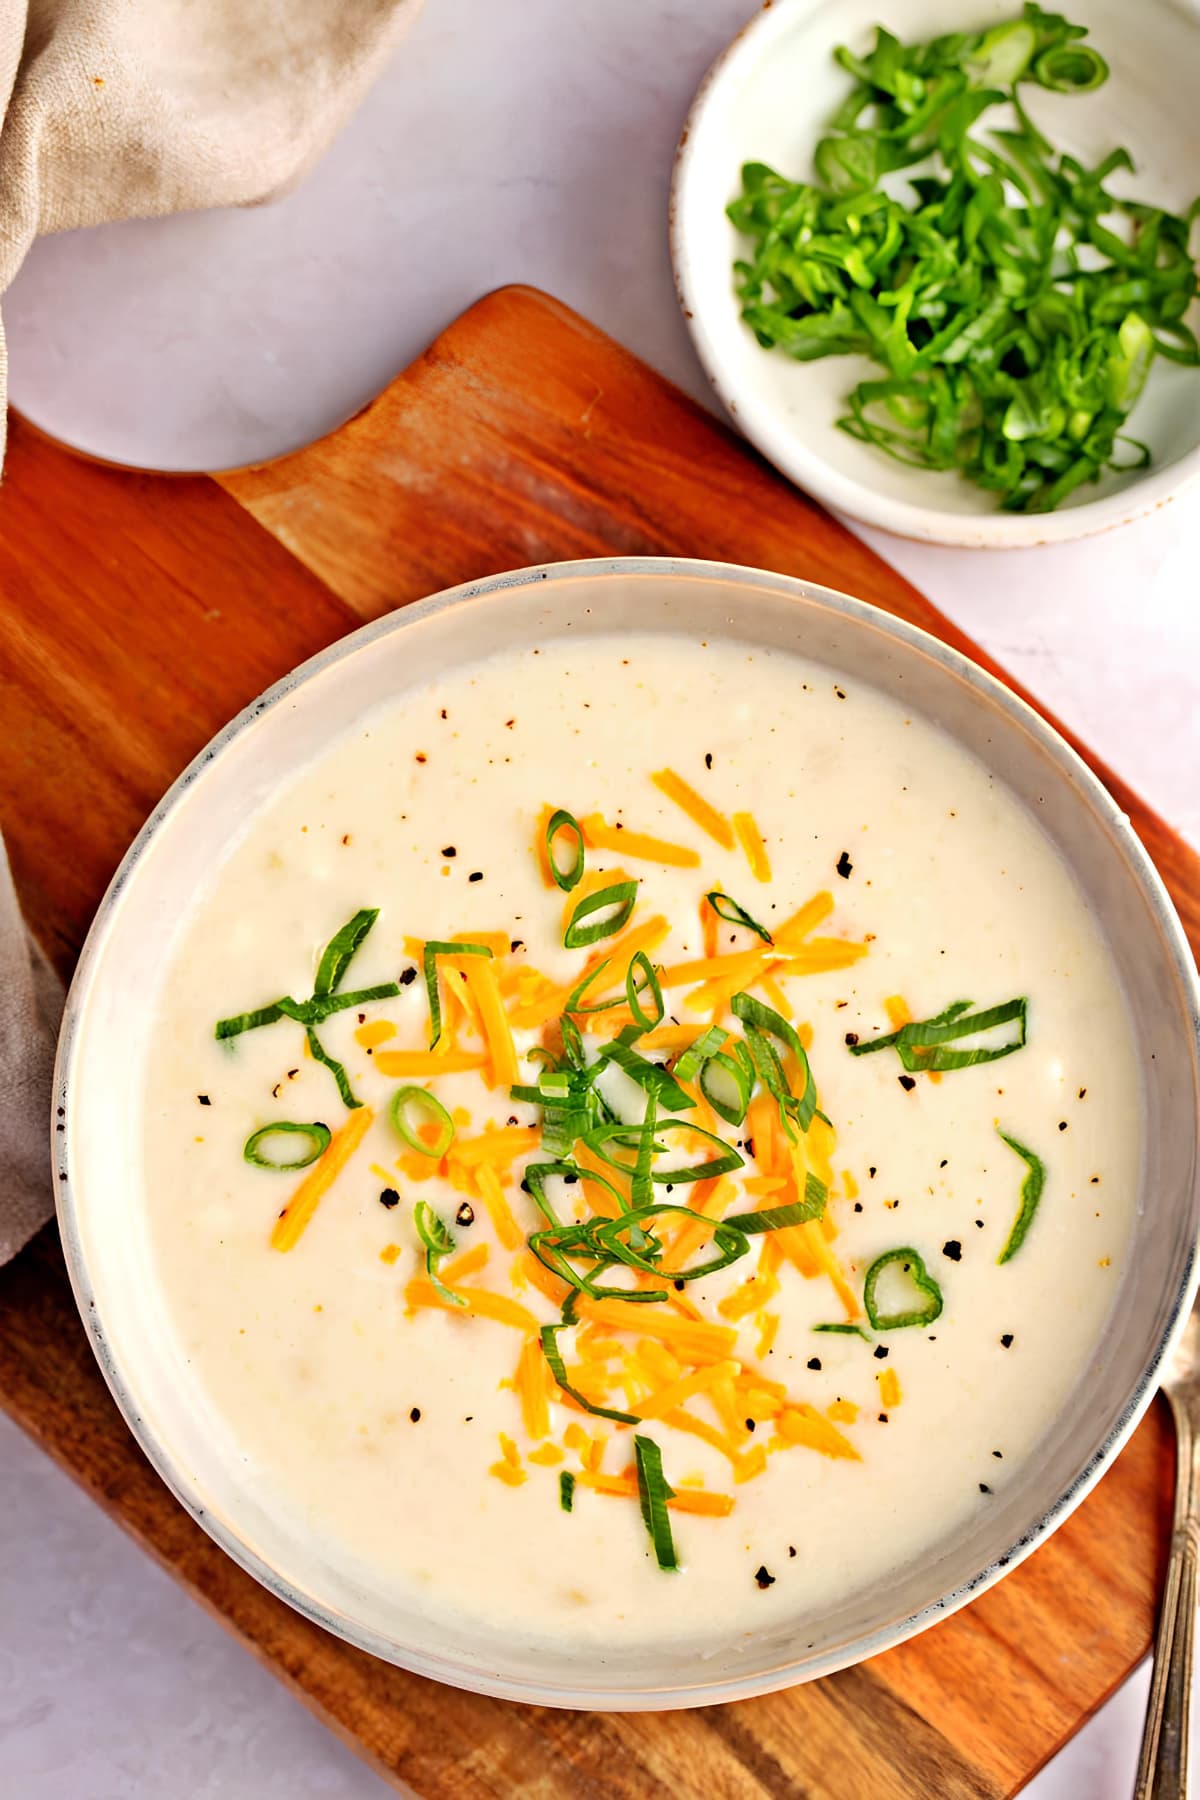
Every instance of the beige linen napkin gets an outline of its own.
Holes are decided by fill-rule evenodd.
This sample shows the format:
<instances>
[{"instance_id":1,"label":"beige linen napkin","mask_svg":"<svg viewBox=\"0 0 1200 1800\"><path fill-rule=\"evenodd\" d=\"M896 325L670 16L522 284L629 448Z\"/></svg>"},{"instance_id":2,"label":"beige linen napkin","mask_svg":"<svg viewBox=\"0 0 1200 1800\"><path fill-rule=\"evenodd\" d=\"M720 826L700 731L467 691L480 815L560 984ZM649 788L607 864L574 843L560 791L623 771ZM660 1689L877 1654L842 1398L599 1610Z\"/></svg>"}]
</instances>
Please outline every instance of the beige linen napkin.
<instances>
[{"instance_id":1,"label":"beige linen napkin","mask_svg":"<svg viewBox=\"0 0 1200 1800\"><path fill-rule=\"evenodd\" d=\"M5 848L0 838L0 1267L16 1253L52 1212L49 1141L52 1079L55 1042L63 1004L63 992L58 979L26 930L14 892Z\"/></svg>"},{"instance_id":2,"label":"beige linen napkin","mask_svg":"<svg viewBox=\"0 0 1200 1800\"><path fill-rule=\"evenodd\" d=\"M278 193L306 170L349 114L420 4L420 0L0 0L0 294L7 287L36 235L119 219L262 200ZM24 927L0 839L0 1265L12 1257L53 1210L48 1144L54 1040L62 1007L62 989ZM7 363L0 324L0 463L3 458Z\"/></svg>"},{"instance_id":3,"label":"beige linen napkin","mask_svg":"<svg viewBox=\"0 0 1200 1800\"><path fill-rule=\"evenodd\" d=\"M116 220L263 200L279 192L307 169L355 106L421 0L0 0L0 294L7 288L36 235ZM0 324L0 461L8 363Z\"/></svg>"}]
</instances>

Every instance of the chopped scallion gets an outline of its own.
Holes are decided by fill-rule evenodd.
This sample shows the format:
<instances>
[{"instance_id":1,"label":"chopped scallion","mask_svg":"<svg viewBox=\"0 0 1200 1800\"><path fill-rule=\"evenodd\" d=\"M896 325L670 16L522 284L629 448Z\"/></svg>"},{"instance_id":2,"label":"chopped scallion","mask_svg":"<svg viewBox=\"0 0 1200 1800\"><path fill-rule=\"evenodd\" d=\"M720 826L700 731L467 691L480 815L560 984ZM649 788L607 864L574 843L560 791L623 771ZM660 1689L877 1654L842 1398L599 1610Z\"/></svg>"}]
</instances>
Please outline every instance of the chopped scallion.
<instances>
[{"instance_id":1,"label":"chopped scallion","mask_svg":"<svg viewBox=\"0 0 1200 1800\"><path fill-rule=\"evenodd\" d=\"M943 1295L937 1282L929 1273L921 1256L913 1248L905 1246L884 1253L873 1262L867 1272L864 1284L864 1305L871 1327L877 1331L887 1331L932 1323L943 1311ZM880 1311L876 1291L886 1272L894 1269L901 1280L902 1295L890 1311Z\"/></svg>"},{"instance_id":2,"label":"chopped scallion","mask_svg":"<svg viewBox=\"0 0 1200 1800\"><path fill-rule=\"evenodd\" d=\"M545 855L550 874L558 887L565 892L570 892L583 876L585 864L585 849L582 829L574 816L564 809L557 809L547 822L545 832ZM571 859L565 868L558 862L556 854L556 841L563 832L574 841L570 854Z\"/></svg>"},{"instance_id":3,"label":"chopped scallion","mask_svg":"<svg viewBox=\"0 0 1200 1800\"><path fill-rule=\"evenodd\" d=\"M439 1279L438 1268L443 1258L455 1249L455 1241L442 1219L426 1201L419 1200L414 1204L413 1220L419 1238L426 1251L426 1269L431 1284L442 1297L456 1306L465 1307L467 1303L462 1296L455 1293Z\"/></svg>"},{"instance_id":4,"label":"chopped scallion","mask_svg":"<svg viewBox=\"0 0 1200 1800\"><path fill-rule=\"evenodd\" d=\"M674 1544L667 1503L675 1495L664 1476L660 1448L653 1439L635 1434L634 1443L639 1496L642 1514L658 1566L662 1571L675 1572L680 1568Z\"/></svg>"},{"instance_id":5,"label":"chopped scallion","mask_svg":"<svg viewBox=\"0 0 1200 1800\"><path fill-rule=\"evenodd\" d=\"M635 907L639 884L634 880L613 883L586 896L576 904L564 933L564 946L569 949L583 948L619 932L627 922Z\"/></svg>"},{"instance_id":6,"label":"chopped scallion","mask_svg":"<svg viewBox=\"0 0 1200 1800\"><path fill-rule=\"evenodd\" d=\"M438 1160L445 1155L455 1137L455 1126L446 1106L428 1089L412 1083L398 1088L392 1096L388 1115L398 1134L411 1149L433 1160ZM434 1128L435 1136L427 1139L418 1123L413 1122L413 1113L425 1115L428 1124Z\"/></svg>"},{"instance_id":7,"label":"chopped scallion","mask_svg":"<svg viewBox=\"0 0 1200 1800\"><path fill-rule=\"evenodd\" d=\"M1021 1247L1034 1217L1043 1192L1046 1176L1045 1165L1037 1155L1009 1134L998 1128L998 1135L1026 1165L1027 1173L1022 1181L1019 1210L997 1262L1003 1264L1010 1260Z\"/></svg>"},{"instance_id":8,"label":"chopped scallion","mask_svg":"<svg viewBox=\"0 0 1200 1800\"><path fill-rule=\"evenodd\" d=\"M321 1122L309 1123L281 1120L264 1126L253 1132L246 1141L243 1151L244 1160L257 1167L280 1171L292 1171L304 1168L316 1161L328 1147L331 1136L329 1128ZM307 1148L289 1160L270 1155L272 1138L286 1134L297 1134L307 1139Z\"/></svg>"},{"instance_id":9,"label":"chopped scallion","mask_svg":"<svg viewBox=\"0 0 1200 1800\"><path fill-rule=\"evenodd\" d=\"M725 921L747 929L756 934L766 944L771 945L774 941L770 933L736 901L719 890L713 890L706 895L707 902L717 916Z\"/></svg>"}]
</instances>

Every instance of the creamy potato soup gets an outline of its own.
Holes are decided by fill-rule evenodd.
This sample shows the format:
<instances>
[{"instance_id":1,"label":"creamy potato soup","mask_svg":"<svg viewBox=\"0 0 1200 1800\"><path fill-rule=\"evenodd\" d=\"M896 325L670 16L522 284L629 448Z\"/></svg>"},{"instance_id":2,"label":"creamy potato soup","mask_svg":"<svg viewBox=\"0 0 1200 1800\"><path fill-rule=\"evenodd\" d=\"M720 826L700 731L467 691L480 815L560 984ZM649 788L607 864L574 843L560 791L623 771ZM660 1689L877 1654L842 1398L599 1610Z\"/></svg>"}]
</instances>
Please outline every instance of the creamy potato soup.
<instances>
[{"instance_id":1,"label":"creamy potato soup","mask_svg":"<svg viewBox=\"0 0 1200 1800\"><path fill-rule=\"evenodd\" d=\"M877 1588L991 1505L1049 1429L1102 1331L1128 1243L1139 1152L1138 1083L1121 995L1096 923L1038 824L997 780L933 726L850 677L780 652L648 635L544 642L402 695L304 768L256 814L181 924L143 1084L145 1189L157 1266L194 1387L260 1497L382 1596L550 1640L615 1644L738 1634Z\"/></svg>"}]
</instances>

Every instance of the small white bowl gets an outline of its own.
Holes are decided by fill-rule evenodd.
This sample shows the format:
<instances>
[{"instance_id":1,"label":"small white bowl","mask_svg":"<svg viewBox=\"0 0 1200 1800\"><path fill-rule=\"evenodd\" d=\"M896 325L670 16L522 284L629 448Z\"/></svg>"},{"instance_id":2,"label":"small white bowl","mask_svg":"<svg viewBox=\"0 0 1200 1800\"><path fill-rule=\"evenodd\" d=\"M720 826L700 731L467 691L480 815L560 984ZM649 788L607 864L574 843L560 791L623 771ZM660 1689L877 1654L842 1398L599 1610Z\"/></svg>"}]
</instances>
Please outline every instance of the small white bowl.
<instances>
[{"instance_id":1,"label":"small white bowl","mask_svg":"<svg viewBox=\"0 0 1200 1800\"><path fill-rule=\"evenodd\" d=\"M833 59L834 46L870 47L875 23L889 24L907 42L1017 16L1018 0L788 0L768 1L712 67L696 95L680 141L671 200L671 248L679 299L701 361L719 397L750 440L788 477L831 507L910 538L973 547L1021 547L1084 536L1144 514L1174 497L1200 476L1200 371L1157 359L1130 423L1130 434L1150 445L1154 463L1142 473L1106 473L1099 484L1082 487L1055 513L1031 515L1000 513L993 496L953 474L912 469L836 429L845 397L858 380L883 372L865 358L839 356L805 364L761 348L740 315L731 266L747 245L724 214L740 190L742 163L760 160L797 179L812 178L812 151L850 80ZM1111 178L1112 190L1184 211L1200 188L1200 0L1072 0L1066 9L1109 62L1111 77L1099 92L1074 98L1031 89L1029 109L1055 145L1093 163L1119 144L1130 150L1138 172Z\"/></svg>"}]
</instances>

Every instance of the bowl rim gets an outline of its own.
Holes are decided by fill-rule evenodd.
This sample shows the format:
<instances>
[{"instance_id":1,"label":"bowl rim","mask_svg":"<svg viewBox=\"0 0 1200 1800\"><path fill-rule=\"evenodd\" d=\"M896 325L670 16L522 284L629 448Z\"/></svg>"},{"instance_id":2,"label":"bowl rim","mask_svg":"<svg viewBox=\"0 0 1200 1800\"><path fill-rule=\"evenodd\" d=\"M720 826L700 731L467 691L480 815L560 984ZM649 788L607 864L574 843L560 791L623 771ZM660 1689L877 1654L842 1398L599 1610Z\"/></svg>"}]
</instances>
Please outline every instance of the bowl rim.
<instances>
[{"instance_id":1,"label":"bowl rim","mask_svg":"<svg viewBox=\"0 0 1200 1800\"><path fill-rule=\"evenodd\" d=\"M760 38L785 32L788 19L813 12L824 0L765 0L710 65L693 96L676 147L668 200L668 244L677 300L695 351L711 387L739 430L786 478L829 507L904 538L963 548L1026 549L1093 536L1143 517L1182 495L1200 480L1200 442L1171 462L1113 492L1045 514L959 513L887 495L834 468L790 431L776 408L730 374L728 365L708 328L702 296L696 284L686 221L692 194L698 140L727 81L757 56Z\"/></svg>"},{"instance_id":2,"label":"bowl rim","mask_svg":"<svg viewBox=\"0 0 1200 1800\"><path fill-rule=\"evenodd\" d=\"M754 1697L834 1673L892 1648L960 1609L1020 1565L1085 1498L1128 1439L1155 1395L1160 1369L1182 1331L1200 1276L1196 1243L1190 1244L1158 1343L1114 1424L1070 1485L1009 1548L959 1586L906 1616L817 1659L799 1657L752 1675L675 1686L614 1690L567 1683L544 1685L497 1670L461 1667L443 1656L427 1656L301 1591L243 1542L234 1528L209 1511L204 1490L178 1465L139 1412L136 1371L130 1379L111 1347L105 1317L88 1275L72 1172L71 1100L86 1005L124 892L151 844L211 764L255 723L334 665L410 626L469 601L502 599L509 590L584 578L641 576L727 581L792 600L814 601L848 621L882 630L905 649L922 654L987 696L1043 749L1097 811L1145 894L1189 1010L1193 1084L1200 1078L1200 978L1177 913L1157 870L1121 808L1084 760L1033 706L966 655L908 621L835 589L753 566L677 557L603 557L536 565L463 583L369 621L296 666L238 712L187 765L143 824L109 884L90 927L68 992L55 1062L50 1131L57 1216L72 1290L101 1372L135 1440L168 1489L220 1548L278 1599L352 1645L412 1673L495 1698L581 1710L638 1711L690 1708Z\"/></svg>"}]
</instances>

